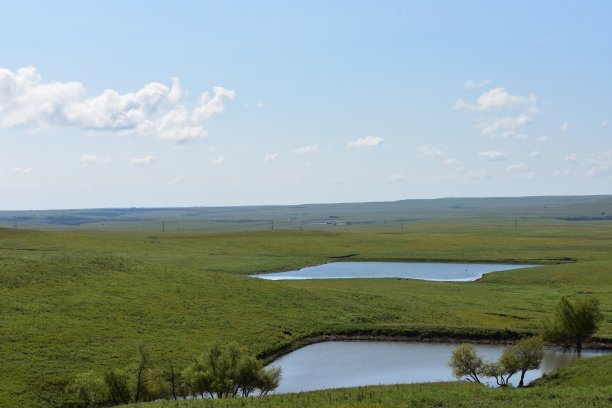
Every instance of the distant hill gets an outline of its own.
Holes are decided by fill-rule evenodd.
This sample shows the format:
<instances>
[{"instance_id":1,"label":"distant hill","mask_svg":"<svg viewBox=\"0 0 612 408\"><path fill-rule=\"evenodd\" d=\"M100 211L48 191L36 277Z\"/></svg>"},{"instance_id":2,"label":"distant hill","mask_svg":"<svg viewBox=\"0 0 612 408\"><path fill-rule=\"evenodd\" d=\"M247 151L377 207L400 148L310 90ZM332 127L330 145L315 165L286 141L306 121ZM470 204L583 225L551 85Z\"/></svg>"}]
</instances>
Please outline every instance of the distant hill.
<instances>
[{"instance_id":1,"label":"distant hill","mask_svg":"<svg viewBox=\"0 0 612 408\"><path fill-rule=\"evenodd\" d=\"M0 227L39 229L75 229L102 230L111 229L134 230L180 230L213 231L252 229L289 229L330 227L355 228L367 226L379 226L391 223L402 225L423 220L464 220L473 218L517 221L556 219L570 222L581 221L612 221L612 195L599 195L595 196L553 196L417 199L383 202L289 205L211 207L157 208L114 208L23 211L0 211Z\"/></svg>"}]
</instances>

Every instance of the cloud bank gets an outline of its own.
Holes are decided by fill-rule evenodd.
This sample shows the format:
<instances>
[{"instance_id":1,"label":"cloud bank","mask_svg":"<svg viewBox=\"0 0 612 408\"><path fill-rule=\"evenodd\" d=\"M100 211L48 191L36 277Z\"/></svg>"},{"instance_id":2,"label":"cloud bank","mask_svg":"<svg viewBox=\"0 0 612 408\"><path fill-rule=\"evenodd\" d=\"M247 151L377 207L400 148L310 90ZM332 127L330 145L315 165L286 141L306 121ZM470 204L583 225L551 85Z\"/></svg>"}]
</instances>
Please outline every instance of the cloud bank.
<instances>
[{"instance_id":1,"label":"cloud bank","mask_svg":"<svg viewBox=\"0 0 612 408\"><path fill-rule=\"evenodd\" d=\"M202 123L211 116L224 111L226 105L234 99L235 91L215 86L210 94L204 91L195 104L189 105L183 101L184 93L177 78L172 78L170 86L155 82L148 83L135 92L121 94L113 89L108 89L93 97L87 97L84 85L79 82L44 82L41 76L33 66L19 68L16 72L0 67L0 128L23 127L69 127L92 131L125 134L154 135L161 139L173 141L181 143L206 137L207 132Z\"/></svg>"}]
</instances>

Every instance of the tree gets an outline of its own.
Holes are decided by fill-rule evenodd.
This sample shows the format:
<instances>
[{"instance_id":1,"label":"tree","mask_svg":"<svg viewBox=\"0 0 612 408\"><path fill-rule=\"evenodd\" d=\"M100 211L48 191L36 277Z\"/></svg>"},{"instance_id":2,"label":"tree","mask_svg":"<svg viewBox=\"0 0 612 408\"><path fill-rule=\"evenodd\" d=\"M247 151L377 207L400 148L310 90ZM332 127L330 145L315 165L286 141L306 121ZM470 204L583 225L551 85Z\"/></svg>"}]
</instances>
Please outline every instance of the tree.
<instances>
[{"instance_id":1,"label":"tree","mask_svg":"<svg viewBox=\"0 0 612 408\"><path fill-rule=\"evenodd\" d=\"M567 347L574 344L578 352L581 351L583 343L586 341L597 331L599 324L603 319L603 315L600 309L599 300L592 297L582 298L578 298L571 302L567 297L563 297L556 306L553 316L545 325L543 332L543 336L544 340Z\"/></svg>"},{"instance_id":2,"label":"tree","mask_svg":"<svg viewBox=\"0 0 612 408\"><path fill-rule=\"evenodd\" d=\"M192 394L204 396L205 393L214 398L227 398L234 397L239 394L243 396L249 396L255 389L259 389L261 394L265 394L277 387L281 376L280 369L272 368L263 368L261 362L254 357L247 354L244 348L234 343L226 344L215 343L210 348L183 371L182 375Z\"/></svg>"},{"instance_id":3,"label":"tree","mask_svg":"<svg viewBox=\"0 0 612 408\"><path fill-rule=\"evenodd\" d=\"M448 365L452 370L454 376L459 379L467 377L468 381L474 381L480 383L479 375L483 374L483 370L485 364L482 358L477 354L473 345L469 344L461 344L454 349Z\"/></svg>"},{"instance_id":4,"label":"tree","mask_svg":"<svg viewBox=\"0 0 612 408\"><path fill-rule=\"evenodd\" d=\"M542 360L544 352L544 345L542 339L539 337L529 337L521 340L512 346L508 347L500 359L500 362L510 370L520 371L520 375L521 375L518 387L523 387L525 373L529 370L534 369L538 369Z\"/></svg>"}]
</instances>

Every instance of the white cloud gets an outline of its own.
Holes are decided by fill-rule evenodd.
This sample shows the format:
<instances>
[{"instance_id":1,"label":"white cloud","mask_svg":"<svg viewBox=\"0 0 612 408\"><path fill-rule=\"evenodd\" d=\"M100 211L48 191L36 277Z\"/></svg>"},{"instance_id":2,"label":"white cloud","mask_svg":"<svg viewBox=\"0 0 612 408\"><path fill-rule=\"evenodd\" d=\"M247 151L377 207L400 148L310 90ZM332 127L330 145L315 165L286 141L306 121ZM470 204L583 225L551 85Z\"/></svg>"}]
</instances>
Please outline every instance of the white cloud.
<instances>
[{"instance_id":1,"label":"white cloud","mask_svg":"<svg viewBox=\"0 0 612 408\"><path fill-rule=\"evenodd\" d=\"M567 122L565 122L559 126L559 130L562 131L566 131L568 128L569 130L570 124Z\"/></svg>"},{"instance_id":2,"label":"white cloud","mask_svg":"<svg viewBox=\"0 0 612 408\"><path fill-rule=\"evenodd\" d=\"M263 108L264 106L264 102L262 101L258 101L255 106L258 108Z\"/></svg>"},{"instance_id":3,"label":"white cloud","mask_svg":"<svg viewBox=\"0 0 612 408\"><path fill-rule=\"evenodd\" d=\"M279 155L278 153L267 153L264 158L264 161L267 162L275 161L278 159Z\"/></svg>"},{"instance_id":4,"label":"white cloud","mask_svg":"<svg viewBox=\"0 0 612 408\"><path fill-rule=\"evenodd\" d=\"M370 136L366 137L359 138L348 143L347 147L351 148L370 147L374 147L378 146L383 143L384 139L380 137L376 136Z\"/></svg>"},{"instance_id":5,"label":"white cloud","mask_svg":"<svg viewBox=\"0 0 612 408\"><path fill-rule=\"evenodd\" d=\"M505 155L502 151L484 151L478 153L478 156L487 160L492 161L500 161L505 160L506 156Z\"/></svg>"},{"instance_id":6,"label":"white cloud","mask_svg":"<svg viewBox=\"0 0 612 408\"><path fill-rule=\"evenodd\" d=\"M505 139L514 138L521 138L525 136L517 133L516 130L531 122L531 118L524 114L519 115L514 117L507 117L498 119L492 122L479 122L476 126L480 129L483 134L496 138L501 138Z\"/></svg>"},{"instance_id":7,"label":"white cloud","mask_svg":"<svg viewBox=\"0 0 612 408\"><path fill-rule=\"evenodd\" d=\"M442 155L442 151L434 147L427 145L426 145L419 147L417 150L418 154L417 157L420 158L433 158L438 157Z\"/></svg>"},{"instance_id":8,"label":"white cloud","mask_svg":"<svg viewBox=\"0 0 612 408\"><path fill-rule=\"evenodd\" d=\"M398 182L406 180L406 177L404 173L400 173L393 175L385 179L386 182Z\"/></svg>"},{"instance_id":9,"label":"white cloud","mask_svg":"<svg viewBox=\"0 0 612 408\"><path fill-rule=\"evenodd\" d=\"M306 154L317 153L319 150L318 144L315 144L306 146L294 149L292 152L296 154Z\"/></svg>"},{"instance_id":10,"label":"white cloud","mask_svg":"<svg viewBox=\"0 0 612 408\"><path fill-rule=\"evenodd\" d=\"M506 171L509 172L525 171L529 169L528 165L524 163L520 162L522 163L509 164L511 165L506 166Z\"/></svg>"},{"instance_id":11,"label":"white cloud","mask_svg":"<svg viewBox=\"0 0 612 408\"><path fill-rule=\"evenodd\" d=\"M516 172L512 173L509 177L510 179L521 180L530 180L535 178L536 177L536 173L532 171L522 171L520 172Z\"/></svg>"},{"instance_id":12,"label":"white cloud","mask_svg":"<svg viewBox=\"0 0 612 408\"><path fill-rule=\"evenodd\" d=\"M443 164L446 166L454 165L458 165L461 163L458 160L454 159L448 159L443 162Z\"/></svg>"},{"instance_id":13,"label":"white cloud","mask_svg":"<svg viewBox=\"0 0 612 408\"><path fill-rule=\"evenodd\" d=\"M93 97L86 97L85 87L79 82L44 82L34 67L23 67L14 72L0 67L0 127L71 127L98 132L113 132L121 134L152 134L162 139L183 142L206 137L206 131L202 126L202 122L214 114L223 112L227 103L234 99L235 92L221 87L214 87L212 96L206 91L200 97L195 106L189 107L183 101L184 93L177 78L172 78L170 87L156 82L148 83L135 92L122 94L112 89L108 89Z\"/></svg>"},{"instance_id":14,"label":"white cloud","mask_svg":"<svg viewBox=\"0 0 612 408\"><path fill-rule=\"evenodd\" d=\"M603 119L599 126L601 128L606 127L609 123L610 122L608 118L604 118L606 119Z\"/></svg>"},{"instance_id":15,"label":"white cloud","mask_svg":"<svg viewBox=\"0 0 612 408\"><path fill-rule=\"evenodd\" d=\"M211 163L217 165L221 164L226 161L226 157L225 156L221 156L211 160Z\"/></svg>"},{"instance_id":16,"label":"white cloud","mask_svg":"<svg viewBox=\"0 0 612 408\"><path fill-rule=\"evenodd\" d=\"M147 156L140 158L134 158L129 161L133 165L149 165L153 163L155 159L155 156L149 155L151 156Z\"/></svg>"},{"instance_id":17,"label":"white cloud","mask_svg":"<svg viewBox=\"0 0 612 408\"><path fill-rule=\"evenodd\" d=\"M15 173L28 174L32 172L33 170L33 168L32 167L18 166L20 167L16 167L11 170Z\"/></svg>"},{"instance_id":18,"label":"white cloud","mask_svg":"<svg viewBox=\"0 0 612 408\"><path fill-rule=\"evenodd\" d=\"M467 174L467 177L471 180L481 180L490 178L490 173L486 170L480 170L478 171L473 171Z\"/></svg>"},{"instance_id":19,"label":"white cloud","mask_svg":"<svg viewBox=\"0 0 612 408\"><path fill-rule=\"evenodd\" d=\"M492 80L476 81L469 80L464 83L464 88L469 89L481 88L491 84Z\"/></svg>"},{"instance_id":20,"label":"white cloud","mask_svg":"<svg viewBox=\"0 0 612 408\"><path fill-rule=\"evenodd\" d=\"M540 136L536 138L536 142L537 141L541 143L545 142L551 139L547 136Z\"/></svg>"},{"instance_id":21,"label":"white cloud","mask_svg":"<svg viewBox=\"0 0 612 408\"><path fill-rule=\"evenodd\" d=\"M80 162L82 167L85 167L94 164L106 162L107 160L100 157L96 154L88 153L89 154L84 154L79 157L78 162Z\"/></svg>"},{"instance_id":22,"label":"white cloud","mask_svg":"<svg viewBox=\"0 0 612 408\"><path fill-rule=\"evenodd\" d=\"M538 98L535 95L523 96L512 95L507 91L504 88L498 87L481 94L475 104L469 104L459 98L455 103L454 108L460 110L464 110L472 112L485 112L507 110L522 106L528 104L534 104L538 102Z\"/></svg>"},{"instance_id":23,"label":"white cloud","mask_svg":"<svg viewBox=\"0 0 612 408\"><path fill-rule=\"evenodd\" d=\"M168 185L172 186L174 185L181 184L185 179L186 178L182 175L179 175L174 178L168 181Z\"/></svg>"},{"instance_id":24,"label":"white cloud","mask_svg":"<svg viewBox=\"0 0 612 408\"><path fill-rule=\"evenodd\" d=\"M577 160L578 159L578 155L576 153L572 153L567 155L566 155L564 159L567 161L573 162Z\"/></svg>"},{"instance_id":25,"label":"white cloud","mask_svg":"<svg viewBox=\"0 0 612 408\"><path fill-rule=\"evenodd\" d=\"M530 154L531 157L538 157L540 155L540 151L538 150L533 150Z\"/></svg>"}]
</instances>

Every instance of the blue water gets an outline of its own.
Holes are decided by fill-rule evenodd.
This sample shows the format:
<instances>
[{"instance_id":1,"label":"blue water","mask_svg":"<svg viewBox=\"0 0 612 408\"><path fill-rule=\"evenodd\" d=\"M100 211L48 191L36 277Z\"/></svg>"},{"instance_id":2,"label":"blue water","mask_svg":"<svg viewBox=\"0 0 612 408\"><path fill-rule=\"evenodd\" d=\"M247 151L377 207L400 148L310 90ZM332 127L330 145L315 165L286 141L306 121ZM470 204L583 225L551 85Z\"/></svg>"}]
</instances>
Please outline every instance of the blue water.
<instances>
[{"instance_id":1,"label":"blue water","mask_svg":"<svg viewBox=\"0 0 612 408\"><path fill-rule=\"evenodd\" d=\"M458 345L449 343L345 341L316 343L297 350L274 361L271 366L282 367L282 379L275 393L284 393L346 387L385 384L456 381L448 365L452 351ZM525 384L569 363L578 356L575 353L558 349L547 349L539 369L528 371L525 377ZM477 352L487 361L497 360L506 346L500 345L475 345ZM590 357L608 354L609 350L583 350L581 357ZM516 386L520 378L520 374L515 374L510 381Z\"/></svg>"},{"instance_id":2,"label":"blue water","mask_svg":"<svg viewBox=\"0 0 612 408\"><path fill-rule=\"evenodd\" d=\"M252 275L254 277L271 280L335 279L354 278L395 278L416 279L434 281L474 281L481 278L483 274L499 271L533 267L538 265L483 264L479 263L465 263L385 262L335 262L301 269L293 271Z\"/></svg>"}]
</instances>

